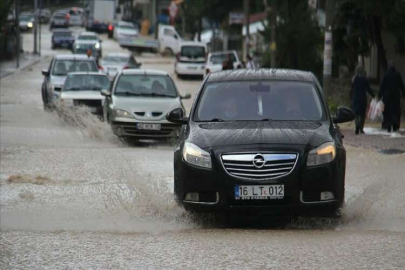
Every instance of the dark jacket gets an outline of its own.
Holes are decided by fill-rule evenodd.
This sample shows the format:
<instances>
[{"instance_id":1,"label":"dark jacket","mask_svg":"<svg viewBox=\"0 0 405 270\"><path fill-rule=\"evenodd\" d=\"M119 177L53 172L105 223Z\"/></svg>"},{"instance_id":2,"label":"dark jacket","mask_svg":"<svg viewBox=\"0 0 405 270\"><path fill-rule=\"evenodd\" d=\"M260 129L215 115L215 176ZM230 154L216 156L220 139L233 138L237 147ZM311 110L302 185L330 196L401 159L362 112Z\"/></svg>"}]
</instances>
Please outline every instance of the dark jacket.
<instances>
[{"instance_id":1,"label":"dark jacket","mask_svg":"<svg viewBox=\"0 0 405 270\"><path fill-rule=\"evenodd\" d=\"M353 110L356 115L365 114L367 107L367 92L373 97L375 96L374 95L371 89L368 81L365 77L357 75L354 79L352 86L352 100Z\"/></svg>"},{"instance_id":2,"label":"dark jacket","mask_svg":"<svg viewBox=\"0 0 405 270\"><path fill-rule=\"evenodd\" d=\"M380 87L379 96L380 100L382 98L385 105L385 109L394 115L400 115L400 107L401 91L405 97L405 89L403 81L400 73L396 71L393 67L388 70L383 79ZM391 119L383 119L388 121Z\"/></svg>"},{"instance_id":3,"label":"dark jacket","mask_svg":"<svg viewBox=\"0 0 405 270\"><path fill-rule=\"evenodd\" d=\"M234 68L233 61L231 60L226 60L223 62L222 69L223 70L233 70Z\"/></svg>"}]
</instances>

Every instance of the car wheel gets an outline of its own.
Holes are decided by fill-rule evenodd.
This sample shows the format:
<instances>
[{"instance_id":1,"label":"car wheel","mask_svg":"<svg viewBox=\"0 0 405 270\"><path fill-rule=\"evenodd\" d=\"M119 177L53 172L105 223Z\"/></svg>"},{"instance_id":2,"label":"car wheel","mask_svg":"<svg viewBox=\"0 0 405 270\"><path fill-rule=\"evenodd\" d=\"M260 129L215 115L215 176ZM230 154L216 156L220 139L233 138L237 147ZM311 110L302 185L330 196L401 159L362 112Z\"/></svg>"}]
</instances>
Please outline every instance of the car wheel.
<instances>
[{"instance_id":1,"label":"car wheel","mask_svg":"<svg viewBox=\"0 0 405 270\"><path fill-rule=\"evenodd\" d=\"M174 54L172 50L173 49L167 48L165 48L163 54L163 56L173 56Z\"/></svg>"}]
</instances>

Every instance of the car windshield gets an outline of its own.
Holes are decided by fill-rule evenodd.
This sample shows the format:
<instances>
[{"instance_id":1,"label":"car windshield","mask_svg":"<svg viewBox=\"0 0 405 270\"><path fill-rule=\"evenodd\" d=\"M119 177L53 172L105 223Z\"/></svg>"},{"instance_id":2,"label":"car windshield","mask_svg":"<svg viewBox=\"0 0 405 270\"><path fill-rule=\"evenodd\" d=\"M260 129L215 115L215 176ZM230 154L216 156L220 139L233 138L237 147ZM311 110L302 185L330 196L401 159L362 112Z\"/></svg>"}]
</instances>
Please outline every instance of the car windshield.
<instances>
[{"instance_id":1,"label":"car windshield","mask_svg":"<svg viewBox=\"0 0 405 270\"><path fill-rule=\"evenodd\" d=\"M72 33L71 32L63 31L57 31L53 33L55 34L54 35L59 37L60 36L66 36L64 37L72 36Z\"/></svg>"},{"instance_id":2,"label":"car windshield","mask_svg":"<svg viewBox=\"0 0 405 270\"><path fill-rule=\"evenodd\" d=\"M324 114L322 104L317 91L314 85L310 83L285 81L233 81L231 82L222 82L208 83L203 90L202 95L196 109L194 116L194 121L299 121L318 121L322 119Z\"/></svg>"},{"instance_id":3,"label":"car windshield","mask_svg":"<svg viewBox=\"0 0 405 270\"><path fill-rule=\"evenodd\" d=\"M74 91L89 90L98 91L105 90L109 89L110 83L109 78L105 75L101 75L75 74L71 74L73 75L68 75L63 88L63 91Z\"/></svg>"},{"instance_id":4,"label":"car windshield","mask_svg":"<svg viewBox=\"0 0 405 270\"><path fill-rule=\"evenodd\" d=\"M120 63L127 63L129 59L129 56L107 56L103 59L105 62Z\"/></svg>"},{"instance_id":5,"label":"car windshield","mask_svg":"<svg viewBox=\"0 0 405 270\"><path fill-rule=\"evenodd\" d=\"M210 59L210 63L215 65L216 64L220 64L222 65L224 61L226 61L230 55L232 61L235 62L237 61L235 55L232 53L228 53L230 54L216 54L212 55Z\"/></svg>"},{"instance_id":6,"label":"car windshield","mask_svg":"<svg viewBox=\"0 0 405 270\"><path fill-rule=\"evenodd\" d=\"M96 52L97 52L94 46L94 44L78 44L80 45L75 45L74 49L74 53L77 54L87 54L87 51L90 50L94 56Z\"/></svg>"},{"instance_id":7,"label":"car windshield","mask_svg":"<svg viewBox=\"0 0 405 270\"><path fill-rule=\"evenodd\" d=\"M78 37L78 40L98 40L97 36L89 35L82 35Z\"/></svg>"},{"instance_id":8,"label":"car windshield","mask_svg":"<svg viewBox=\"0 0 405 270\"><path fill-rule=\"evenodd\" d=\"M65 20L66 17L63 15L58 15L53 17L55 18L53 19L60 20Z\"/></svg>"},{"instance_id":9,"label":"car windshield","mask_svg":"<svg viewBox=\"0 0 405 270\"><path fill-rule=\"evenodd\" d=\"M177 97L177 92L174 85L172 81L168 76L160 75L122 75L119 79L114 93L115 95L132 96L170 97L172 98Z\"/></svg>"},{"instance_id":10,"label":"car windshield","mask_svg":"<svg viewBox=\"0 0 405 270\"><path fill-rule=\"evenodd\" d=\"M205 56L205 48L201 46L182 46L181 51L181 55L182 57L195 58L204 58Z\"/></svg>"},{"instance_id":11,"label":"car windshield","mask_svg":"<svg viewBox=\"0 0 405 270\"><path fill-rule=\"evenodd\" d=\"M137 30L137 28L133 25L120 25L119 27L123 29Z\"/></svg>"},{"instance_id":12,"label":"car windshield","mask_svg":"<svg viewBox=\"0 0 405 270\"><path fill-rule=\"evenodd\" d=\"M56 62L53 68L53 70L52 75L59 76L66 76L68 73L73 72L80 72L78 71L87 72L97 72L98 70L97 65L96 67L95 61L85 60L56 60Z\"/></svg>"},{"instance_id":13,"label":"car windshield","mask_svg":"<svg viewBox=\"0 0 405 270\"><path fill-rule=\"evenodd\" d=\"M21 22L22 21L34 21L34 17L29 15L26 15L22 16L19 18Z\"/></svg>"}]
</instances>

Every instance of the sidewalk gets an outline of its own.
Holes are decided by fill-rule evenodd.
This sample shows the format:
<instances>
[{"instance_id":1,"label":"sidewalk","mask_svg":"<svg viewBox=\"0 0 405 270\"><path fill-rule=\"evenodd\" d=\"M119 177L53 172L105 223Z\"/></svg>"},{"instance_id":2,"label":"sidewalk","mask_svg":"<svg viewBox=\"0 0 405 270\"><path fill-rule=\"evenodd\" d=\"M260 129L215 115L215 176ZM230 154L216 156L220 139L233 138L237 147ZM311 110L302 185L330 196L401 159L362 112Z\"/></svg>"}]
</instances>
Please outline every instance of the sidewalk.
<instances>
[{"instance_id":1,"label":"sidewalk","mask_svg":"<svg viewBox=\"0 0 405 270\"><path fill-rule=\"evenodd\" d=\"M18 70L21 70L31 66L38 62L42 58L38 55L35 55L27 53L21 53L20 58L20 66L17 70L16 65L16 59L9 60L3 61L0 62L0 79L2 79L12 74Z\"/></svg>"},{"instance_id":2,"label":"sidewalk","mask_svg":"<svg viewBox=\"0 0 405 270\"><path fill-rule=\"evenodd\" d=\"M355 135L354 129L355 131L354 122L349 123L340 125L342 133L345 137L343 140L345 144L353 146L358 147L369 149L374 149L379 151L388 152L396 153L401 151L405 152L405 122L401 122L401 129L397 132L393 132L389 133L385 130L381 130L381 123L375 122L366 122L364 129L365 134Z\"/></svg>"}]
</instances>

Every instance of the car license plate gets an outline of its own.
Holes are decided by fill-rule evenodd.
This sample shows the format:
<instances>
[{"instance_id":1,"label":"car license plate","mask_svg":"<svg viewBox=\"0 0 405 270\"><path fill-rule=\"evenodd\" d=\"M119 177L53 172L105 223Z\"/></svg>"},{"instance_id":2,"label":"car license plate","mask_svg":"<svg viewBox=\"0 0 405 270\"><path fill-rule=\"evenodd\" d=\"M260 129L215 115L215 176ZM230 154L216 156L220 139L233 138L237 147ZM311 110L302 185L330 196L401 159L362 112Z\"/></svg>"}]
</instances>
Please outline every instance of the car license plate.
<instances>
[{"instance_id":1,"label":"car license plate","mask_svg":"<svg viewBox=\"0 0 405 270\"><path fill-rule=\"evenodd\" d=\"M235 188L235 199L238 200L256 200L277 199L283 199L284 197L284 185L260 185L240 186L236 185Z\"/></svg>"},{"instance_id":2,"label":"car license plate","mask_svg":"<svg viewBox=\"0 0 405 270\"><path fill-rule=\"evenodd\" d=\"M198 68L196 67L188 67L188 69L192 70L196 70Z\"/></svg>"},{"instance_id":3,"label":"car license plate","mask_svg":"<svg viewBox=\"0 0 405 270\"><path fill-rule=\"evenodd\" d=\"M147 130L159 130L161 129L161 125L159 124L154 124L142 123L138 123L137 126L138 129Z\"/></svg>"}]
</instances>

